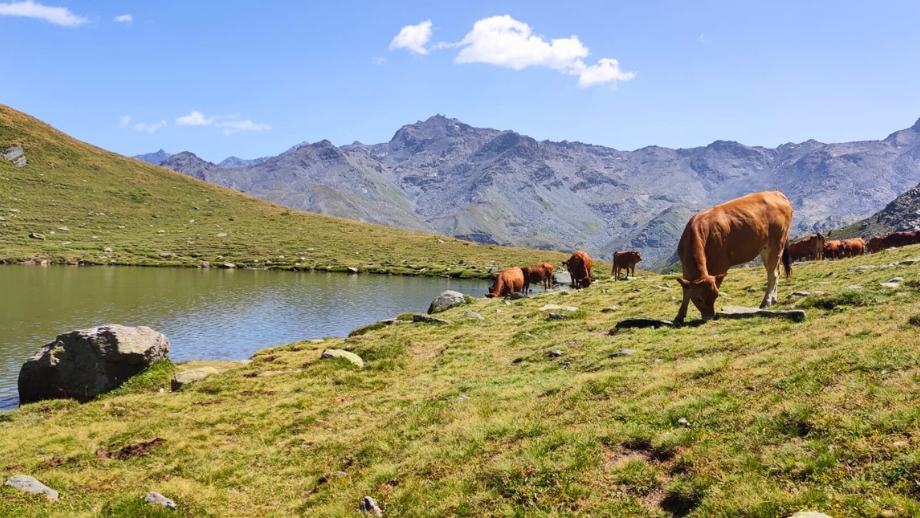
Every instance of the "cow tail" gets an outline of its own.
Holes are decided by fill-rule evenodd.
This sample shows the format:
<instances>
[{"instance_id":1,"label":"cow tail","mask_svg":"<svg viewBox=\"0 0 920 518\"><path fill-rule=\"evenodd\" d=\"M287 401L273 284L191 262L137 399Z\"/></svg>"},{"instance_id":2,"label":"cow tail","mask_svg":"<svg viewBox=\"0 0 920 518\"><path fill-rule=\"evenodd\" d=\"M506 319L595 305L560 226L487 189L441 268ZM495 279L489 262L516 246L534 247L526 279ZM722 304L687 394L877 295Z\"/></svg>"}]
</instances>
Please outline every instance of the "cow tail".
<instances>
[{"instance_id":1,"label":"cow tail","mask_svg":"<svg viewBox=\"0 0 920 518\"><path fill-rule=\"evenodd\" d=\"M784 268L785 274L787 280L791 279L792 271L791 262L791 258L788 243L784 247L782 255L782 263Z\"/></svg>"}]
</instances>

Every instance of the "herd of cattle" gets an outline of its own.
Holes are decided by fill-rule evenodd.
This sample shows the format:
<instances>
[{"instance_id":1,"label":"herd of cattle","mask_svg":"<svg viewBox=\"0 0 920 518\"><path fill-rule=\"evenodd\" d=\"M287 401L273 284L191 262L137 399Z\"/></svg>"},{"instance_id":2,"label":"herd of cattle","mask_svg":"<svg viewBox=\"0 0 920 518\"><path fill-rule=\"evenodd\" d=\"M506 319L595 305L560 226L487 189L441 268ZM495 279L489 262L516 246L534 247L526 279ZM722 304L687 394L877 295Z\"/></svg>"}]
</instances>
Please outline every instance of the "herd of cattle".
<instances>
[{"instance_id":1,"label":"herd of cattle","mask_svg":"<svg viewBox=\"0 0 920 518\"><path fill-rule=\"evenodd\" d=\"M820 233L787 244L793 209L787 198L780 191L766 191L746 195L699 212L690 218L679 241L677 253L682 265L682 278L678 279L683 291L683 298L675 323L683 323L691 300L701 313L704 321L715 317L714 305L722 282L730 267L747 263L759 256L767 272L767 288L760 307L768 307L777 302L777 284L781 264L787 279L791 277L793 262L800 260L838 259L876 252L884 249L920 243L920 231L904 231L871 238L867 243L861 238L830 240ZM486 297L497 297L528 291L531 284L543 284L545 290L551 287L553 280L553 264L547 262L534 266L508 268L501 271ZM592 260L585 252L577 251L563 263L571 276L571 287L586 288L595 280L591 277ZM621 271L628 275L642 259L640 251L619 251L614 253L612 275L617 281Z\"/></svg>"},{"instance_id":2,"label":"herd of cattle","mask_svg":"<svg viewBox=\"0 0 920 518\"><path fill-rule=\"evenodd\" d=\"M792 261L807 260L838 259L857 256L867 253L875 253L885 249L905 246L920 243L920 231L899 231L886 235L873 237L866 241L861 238L855 238L840 240L827 240L825 235L818 233L790 244L789 248Z\"/></svg>"}]
</instances>

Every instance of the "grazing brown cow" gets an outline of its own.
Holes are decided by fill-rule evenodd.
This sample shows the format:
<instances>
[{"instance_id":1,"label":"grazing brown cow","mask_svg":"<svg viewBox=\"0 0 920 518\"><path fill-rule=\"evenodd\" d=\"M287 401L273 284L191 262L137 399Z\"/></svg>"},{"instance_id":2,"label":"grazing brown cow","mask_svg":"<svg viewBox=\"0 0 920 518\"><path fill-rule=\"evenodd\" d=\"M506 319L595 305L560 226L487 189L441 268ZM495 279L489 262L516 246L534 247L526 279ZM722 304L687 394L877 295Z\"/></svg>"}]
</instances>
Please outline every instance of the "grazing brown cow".
<instances>
[{"instance_id":1,"label":"grazing brown cow","mask_svg":"<svg viewBox=\"0 0 920 518\"><path fill-rule=\"evenodd\" d=\"M524 292L529 291L529 284L542 284L545 291L551 288L554 268L552 264L547 262L545 262L538 265L522 267L521 269L524 276Z\"/></svg>"},{"instance_id":2,"label":"grazing brown cow","mask_svg":"<svg viewBox=\"0 0 920 518\"><path fill-rule=\"evenodd\" d=\"M594 280L591 276L592 261L588 254L582 251L575 251L571 257L567 261L563 261L563 265L566 266L571 278L572 282L571 286L575 288L587 288Z\"/></svg>"},{"instance_id":3,"label":"grazing brown cow","mask_svg":"<svg viewBox=\"0 0 920 518\"><path fill-rule=\"evenodd\" d=\"M838 240L831 240L825 242L823 253L825 259L832 259L830 260L841 258L842 248L842 241Z\"/></svg>"},{"instance_id":4,"label":"grazing brown cow","mask_svg":"<svg viewBox=\"0 0 920 518\"><path fill-rule=\"evenodd\" d=\"M818 233L790 244L789 245L790 261L795 262L798 260L819 260L823 259L823 254L826 237L819 233Z\"/></svg>"},{"instance_id":5,"label":"grazing brown cow","mask_svg":"<svg viewBox=\"0 0 920 518\"><path fill-rule=\"evenodd\" d=\"M870 239L866 245L867 252L871 253L875 253L885 249L905 246L920 243L920 231L899 231L883 236L876 236Z\"/></svg>"},{"instance_id":6,"label":"grazing brown cow","mask_svg":"<svg viewBox=\"0 0 920 518\"><path fill-rule=\"evenodd\" d=\"M865 253L866 245L865 241L861 238L853 238L842 240L840 257L856 257Z\"/></svg>"},{"instance_id":7,"label":"grazing brown cow","mask_svg":"<svg viewBox=\"0 0 920 518\"><path fill-rule=\"evenodd\" d=\"M613 265L611 274L614 276L614 281L618 280L618 275L621 270L625 270L626 275L625 278L628 278L631 270L634 277L635 273L635 265L642 260L641 251L615 251L613 257Z\"/></svg>"},{"instance_id":8,"label":"grazing brown cow","mask_svg":"<svg viewBox=\"0 0 920 518\"><path fill-rule=\"evenodd\" d=\"M524 276L521 268L516 267L512 267L501 270L492 286L490 286L488 294L485 296L490 298L503 296L522 291L524 286Z\"/></svg>"},{"instance_id":9,"label":"grazing brown cow","mask_svg":"<svg viewBox=\"0 0 920 518\"><path fill-rule=\"evenodd\" d=\"M761 304L762 309L771 305L777 301L777 282L780 260L784 266L787 279L791 276L791 266L788 250L785 246L794 211L786 197L779 191L766 191L747 195L697 213L688 222L679 241L677 252L682 264L683 278L678 280L683 289L683 299L675 323L682 323L686 316L690 300L700 311L705 322L715 316L714 304L719 294L719 288L729 268L753 260L759 253L767 272L767 288Z\"/></svg>"}]
</instances>

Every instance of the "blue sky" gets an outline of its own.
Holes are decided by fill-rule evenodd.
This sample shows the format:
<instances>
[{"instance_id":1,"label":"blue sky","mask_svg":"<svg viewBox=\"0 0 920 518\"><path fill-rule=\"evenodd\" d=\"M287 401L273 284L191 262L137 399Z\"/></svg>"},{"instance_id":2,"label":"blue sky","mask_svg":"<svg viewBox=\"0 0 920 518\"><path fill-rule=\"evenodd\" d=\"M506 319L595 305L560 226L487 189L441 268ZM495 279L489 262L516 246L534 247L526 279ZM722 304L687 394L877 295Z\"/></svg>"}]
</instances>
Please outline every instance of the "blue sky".
<instances>
[{"instance_id":1,"label":"blue sky","mask_svg":"<svg viewBox=\"0 0 920 518\"><path fill-rule=\"evenodd\" d=\"M920 2L772 2L459 1L282 1L250 2L0 0L0 102L32 115L83 141L129 156L162 148L174 153L187 149L212 162L233 155L246 158L278 154L298 142L328 139L335 144L387 142L399 127L440 113L475 126L514 130L538 139L579 141L630 150L646 146L695 147L720 139L770 147L812 138L825 142L879 139L920 119L920 29Z\"/></svg>"}]
</instances>

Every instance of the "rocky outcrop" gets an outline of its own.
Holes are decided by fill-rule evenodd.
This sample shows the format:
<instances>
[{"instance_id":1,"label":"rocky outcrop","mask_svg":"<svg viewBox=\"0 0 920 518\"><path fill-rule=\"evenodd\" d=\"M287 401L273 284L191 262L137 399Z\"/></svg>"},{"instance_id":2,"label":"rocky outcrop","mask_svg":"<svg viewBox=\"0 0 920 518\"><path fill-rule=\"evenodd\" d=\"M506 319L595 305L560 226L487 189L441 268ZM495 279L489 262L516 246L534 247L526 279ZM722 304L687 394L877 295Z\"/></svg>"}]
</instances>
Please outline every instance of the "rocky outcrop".
<instances>
[{"instance_id":1,"label":"rocky outcrop","mask_svg":"<svg viewBox=\"0 0 920 518\"><path fill-rule=\"evenodd\" d=\"M53 341L45 345L21 367L18 382L20 404L48 399L69 398L84 402L101 393L114 389L133 376L149 368L154 362L166 358L170 347L169 339L164 335L145 326L132 327L113 324L61 334Z\"/></svg>"},{"instance_id":2,"label":"rocky outcrop","mask_svg":"<svg viewBox=\"0 0 920 518\"><path fill-rule=\"evenodd\" d=\"M343 358L352 363L360 368L364 368L364 360L357 355L351 352L340 349L327 349L322 352L321 358Z\"/></svg>"},{"instance_id":3,"label":"rocky outcrop","mask_svg":"<svg viewBox=\"0 0 920 518\"><path fill-rule=\"evenodd\" d=\"M25 166L27 162L22 146L12 146L0 151L0 157L12 163L14 166L21 167Z\"/></svg>"}]
</instances>

